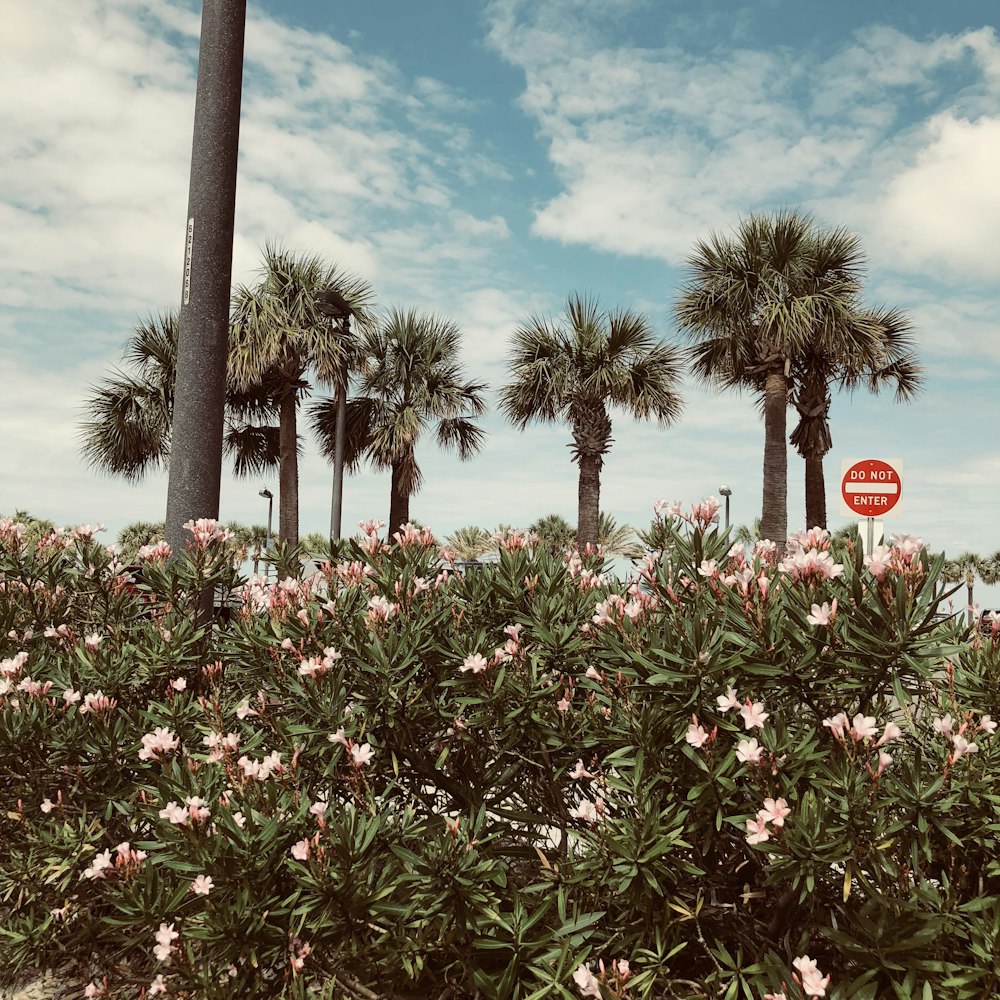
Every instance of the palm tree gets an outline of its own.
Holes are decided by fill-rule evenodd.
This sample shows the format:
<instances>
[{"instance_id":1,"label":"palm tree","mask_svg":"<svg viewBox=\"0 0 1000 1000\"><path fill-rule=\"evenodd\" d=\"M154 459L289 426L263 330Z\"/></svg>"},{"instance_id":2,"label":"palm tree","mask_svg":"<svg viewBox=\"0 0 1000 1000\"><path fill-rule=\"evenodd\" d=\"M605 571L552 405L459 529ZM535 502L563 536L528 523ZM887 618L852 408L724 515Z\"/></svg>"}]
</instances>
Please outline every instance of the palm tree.
<instances>
[{"instance_id":1,"label":"palm tree","mask_svg":"<svg viewBox=\"0 0 1000 1000\"><path fill-rule=\"evenodd\" d=\"M823 458L832 446L829 417L831 405L831 385L852 391L862 385L875 394L887 386L894 386L896 402L910 401L922 387L923 371L912 349L911 323L899 310L877 309L860 313L861 323L879 330L882 336L854 335L848 329L834 350L820 346L808 349L796 362L793 373L794 389L790 400L799 414L799 421L789 438L805 461L805 488L806 526L827 527L826 499Z\"/></svg>"},{"instance_id":2,"label":"palm tree","mask_svg":"<svg viewBox=\"0 0 1000 1000\"><path fill-rule=\"evenodd\" d=\"M80 427L83 459L95 470L124 478L128 482L140 482L148 473L166 468L169 460L177 357L178 320L176 314L167 312L140 322L126 343L123 353L126 369L103 379L93 388L85 406L86 418ZM264 378L239 390L230 383L226 392L225 452L233 461L235 474L242 478L277 466L277 429L272 423L276 415L272 373L265 373Z\"/></svg>"},{"instance_id":3,"label":"palm tree","mask_svg":"<svg viewBox=\"0 0 1000 1000\"><path fill-rule=\"evenodd\" d=\"M295 545L298 540L298 403L312 389L308 377L336 392L349 378L350 349L342 330L335 329L318 304L318 296L332 290L345 300L362 330L370 324L373 292L369 284L312 255L290 253L270 243L264 249L259 281L252 287L238 286L233 297L233 319L230 340L229 373L237 388L248 389L266 379L278 416L279 536L285 544Z\"/></svg>"},{"instance_id":4,"label":"palm tree","mask_svg":"<svg viewBox=\"0 0 1000 1000\"><path fill-rule=\"evenodd\" d=\"M354 470L366 459L375 469L391 469L391 490L388 532L390 536L409 520L409 500L419 489L423 478L414 451L422 433L434 424L439 446L456 449L460 459L468 460L481 448L484 432L472 421L485 411L484 384L466 380L459 360L460 330L453 322L436 316L394 309L366 331L358 346L358 394L347 403L345 465ZM335 453L336 405L330 399L315 402L310 411L324 454L331 459Z\"/></svg>"},{"instance_id":5,"label":"palm tree","mask_svg":"<svg viewBox=\"0 0 1000 1000\"><path fill-rule=\"evenodd\" d=\"M619 557L634 559L642 557L643 549L636 537L634 529L628 524L618 525L614 517L606 512L601 512L599 518L598 541L606 556L614 558Z\"/></svg>"},{"instance_id":6,"label":"palm tree","mask_svg":"<svg viewBox=\"0 0 1000 1000\"><path fill-rule=\"evenodd\" d=\"M976 576L980 576L986 582L993 582L992 570L987 561L977 554L970 552L965 552L953 559L946 560L942 567L941 576L945 581L954 582L965 582L967 590L967 615L969 624L973 622L974 586Z\"/></svg>"},{"instance_id":7,"label":"palm tree","mask_svg":"<svg viewBox=\"0 0 1000 1000\"><path fill-rule=\"evenodd\" d=\"M716 234L697 244L687 260L688 278L675 307L676 322L692 343L688 353L696 376L719 388L750 389L761 397L765 429L763 476L762 529L765 537L782 544L787 536L787 467L786 412L794 375L809 349L820 357L863 356L865 350L875 352L884 335L875 322L865 322L859 304L863 257L858 238L843 229L823 230L808 216L792 210L770 216L753 214L741 222L732 237ZM844 340L855 341L847 352Z\"/></svg>"},{"instance_id":8,"label":"palm tree","mask_svg":"<svg viewBox=\"0 0 1000 1000\"><path fill-rule=\"evenodd\" d=\"M552 513L539 518L530 525L528 530L538 536L539 542L553 554L557 555L567 552L575 546L576 540L576 533L573 527L561 514Z\"/></svg>"},{"instance_id":9,"label":"palm tree","mask_svg":"<svg viewBox=\"0 0 1000 1000\"><path fill-rule=\"evenodd\" d=\"M596 300L572 295L568 300L566 324L534 317L515 331L510 358L511 380L500 392L500 408L516 427L523 430L529 423L567 421L573 434L572 459L579 466L577 544L582 546L598 542L601 467L612 443L609 407L619 406L637 419L656 418L662 427L678 419L683 405L678 390L682 360L676 348L658 340L646 317L631 310L601 311Z\"/></svg>"},{"instance_id":10,"label":"palm tree","mask_svg":"<svg viewBox=\"0 0 1000 1000\"><path fill-rule=\"evenodd\" d=\"M476 560L493 548L493 534L477 526L465 526L444 537L445 543L455 554L456 559L463 562Z\"/></svg>"}]
</instances>

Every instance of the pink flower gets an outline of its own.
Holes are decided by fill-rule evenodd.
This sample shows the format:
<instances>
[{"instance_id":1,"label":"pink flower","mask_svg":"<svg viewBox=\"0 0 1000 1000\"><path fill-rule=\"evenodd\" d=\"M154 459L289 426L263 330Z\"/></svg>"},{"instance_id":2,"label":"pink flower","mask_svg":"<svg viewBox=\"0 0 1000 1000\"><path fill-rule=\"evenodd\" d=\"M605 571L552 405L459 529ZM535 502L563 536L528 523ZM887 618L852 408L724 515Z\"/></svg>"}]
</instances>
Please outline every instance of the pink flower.
<instances>
[{"instance_id":1,"label":"pink flower","mask_svg":"<svg viewBox=\"0 0 1000 1000\"><path fill-rule=\"evenodd\" d=\"M881 775L892 762L893 760L892 756L888 753L884 751L880 751L878 759L877 771L876 774Z\"/></svg>"},{"instance_id":2,"label":"pink flower","mask_svg":"<svg viewBox=\"0 0 1000 1000\"><path fill-rule=\"evenodd\" d=\"M979 748L975 742L971 742L965 739L962 735L957 734L952 737L953 753L949 756L952 763L956 762L964 755L978 752Z\"/></svg>"},{"instance_id":3,"label":"pink flower","mask_svg":"<svg viewBox=\"0 0 1000 1000\"><path fill-rule=\"evenodd\" d=\"M746 826L747 832L746 839L748 843L752 845L764 842L770 839L770 832L767 828L766 823L762 812L758 812L757 816L753 819L746 820Z\"/></svg>"},{"instance_id":4,"label":"pink flower","mask_svg":"<svg viewBox=\"0 0 1000 1000\"><path fill-rule=\"evenodd\" d=\"M580 802L578 806L570 809L569 814L571 817L580 819L590 824L596 824L599 818L599 812L595 803L584 797Z\"/></svg>"},{"instance_id":5,"label":"pink flower","mask_svg":"<svg viewBox=\"0 0 1000 1000\"><path fill-rule=\"evenodd\" d=\"M813 603L811 610L811 614L807 615L807 621L814 626L828 626L832 624L835 618L837 609L837 601L835 597L831 605L825 601L822 606Z\"/></svg>"},{"instance_id":6,"label":"pink flower","mask_svg":"<svg viewBox=\"0 0 1000 1000\"><path fill-rule=\"evenodd\" d=\"M307 839L303 839L292 846L290 852L295 860L304 861L308 859L310 852L310 841Z\"/></svg>"},{"instance_id":7,"label":"pink flower","mask_svg":"<svg viewBox=\"0 0 1000 1000\"><path fill-rule=\"evenodd\" d=\"M727 690L726 694L717 697L717 703L719 710L724 712L740 708L740 702L738 699L734 688L731 685Z\"/></svg>"},{"instance_id":8,"label":"pink flower","mask_svg":"<svg viewBox=\"0 0 1000 1000\"><path fill-rule=\"evenodd\" d=\"M370 764L373 757L373 751L369 743L365 743L360 746L352 745L350 748L352 759L352 766L359 769L364 766Z\"/></svg>"},{"instance_id":9,"label":"pink flower","mask_svg":"<svg viewBox=\"0 0 1000 1000\"><path fill-rule=\"evenodd\" d=\"M829 728L833 734L839 741L844 742L846 731L850 728L848 718L844 712L840 712L836 716L829 718L823 720L823 726Z\"/></svg>"},{"instance_id":10,"label":"pink flower","mask_svg":"<svg viewBox=\"0 0 1000 1000\"><path fill-rule=\"evenodd\" d=\"M82 696L80 692L68 688L64 691L62 696L65 704L67 707L80 701Z\"/></svg>"},{"instance_id":11,"label":"pink flower","mask_svg":"<svg viewBox=\"0 0 1000 1000\"><path fill-rule=\"evenodd\" d=\"M892 565L892 552L890 548L883 545L875 547L871 555L864 556L864 564L867 568L877 580L881 581Z\"/></svg>"},{"instance_id":12,"label":"pink flower","mask_svg":"<svg viewBox=\"0 0 1000 1000\"><path fill-rule=\"evenodd\" d=\"M188 811L175 802L171 801L166 804L164 808L159 811L159 817L166 820L172 824L183 825L187 824L189 817Z\"/></svg>"},{"instance_id":13,"label":"pink flower","mask_svg":"<svg viewBox=\"0 0 1000 1000\"><path fill-rule=\"evenodd\" d=\"M758 815L762 817L765 822L770 822L777 828L781 828L784 824L784 820L791 812L786 801L782 798L775 799L771 798L765 798L763 804L763 808Z\"/></svg>"},{"instance_id":14,"label":"pink flower","mask_svg":"<svg viewBox=\"0 0 1000 1000\"><path fill-rule=\"evenodd\" d=\"M179 935L174 929L174 924L161 923L155 937L157 943L153 950L155 958L160 961L168 961L173 951L173 941L177 939Z\"/></svg>"},{"instance_id":15,"label":"pink flower","mask_svg":"<svg viewBox=\"0 0 1000 1000\"><path fill-rule=\"evenodd\" d=\"M701 748L709 739L709 735L698 721L696 716L692 714L692 722L689 726L685 735L685 740L692 746L696 748Z\"/></svg>"},{"instance_id":16,"label":"pink flower","mask_svg":"<svg viewBox=\"0 0 1000 1000\"><path fill-rule=\"evenodd\" d=\"M573 979L583 998L596 998L596 1000L601 1000L602 995L600 987L599 981L593 974L586 965L580 965L573 974Z\"/></svg>"},{"instance_id":17,"label":"pink flower","mask_svg":"<svg viewBox=\"0 0 1000 1000\"><path fill-rule=\"evenodd\" d=\"M348 747L348 741L345 735L345 731L343 727L340 727L335 734L330 734L328 737L328 741L334 743L338 743L345 747Z\"/></svg>"},{"instance_id":18,"label":"pink flower","mask_svg":"<svg viewBox=\"0 0 1000 1000\"><path fill-rule=\"evenodd\" d=\"M986 714L981 717L979 724L979 729L988 734L993 734L997 728L997 723L992 720L990 715Z\"/></svg>"},{"instance_id":19,"label":"pink flower","mask_svg":"<svg viewBox=\"0 0 1000 1000\"><path fill-rule=\"evenodd\" d=\"M586 678L597 681L601 681L602 679L601 675L594 666L589 666L585 674ZM984 716L985 720L989 718L988 716Z\"/></svg>"},{"instance_id":20,"label":"pink flower","mask_svg":"<svg viewBox=\"0 0 1000 1000\"><path fill-rule=\"evenodd\" d=\"M584 768L582 759L578 759L574 768L570 773L570 779L577 780L584 778L594 778L594 775Z\"/></svg>"},{"instance_id":21,"label":"pink flower","mask_svg":"<svg viewBox=\"0 0 1000 1000\"><path fill-rule=\"evenodd\" d=\"M368 605L368 619L371 621L387 621L395 615L399 609L399 605L388 601L387 599L380 595L370 599Z\"/></svg>"},{"instance_id":22,"label":"pink flower","mask_svg":"<svg viewBox=\"0 0 1000 1000\"><path fill-rule=\"evenodd\" d=\"M215 886L211 877L201 873L191 884L191 891L199 895L203 895L207 896Z\"/></svg>"},{"instance_id":23,"label":"pink flower","mask_svg":"<svg viewBox=\"0 0 1000 1000\"><path fill-rule=\"evenodd\" d=\"M875 745L879 747L897 738L901 735L901 731L897 725L891 721L886 724L882 735Z\"/></svg>"},{"instance_id":24,"label":"pink flower","mask_svg":"<svg viewBox=\"0 0 1000 1000\"><path fill-rule=\"evenodd\" d=\"M48 814L55 808L55 804L47 797L41 802L40 808L42 812Z\"/></svg>"},{"instance_id":25,"label":"pink flower","mask_svg":"<svg viewBox=\"0 0 1000 1000\"><path fill-rule=\"evenodd\" d=\"M737 758L742 762L746 764L760 764L764 748L759 745L756 737L750 739L741 741L738 745L736 751Z\"/></svg>"},{"instance_id":26,"label":"pink flower","mask_svg":"<svg viewBox=\"0 0 1000 1000\"><path fill-rule=\"evenodd\" d=\"M158 974L150 984L148 991L148 996L153 996L167 993L167 988L162 974Z\"/></svg>"},{"instance_id":27,"label":"pink flower","mask_svg":"<svg viewBox=\"0 0 1000 1000\"><path fill-rule=\"evenodd\" d=\"M953 720L950 714L946 714L943 718L935 718L932 723L934 731L939 734L948 737L952 737L953 727Z\"/></svg>"},{"instance_id":28,"label":"pink flower","mask_svg":"<svg viewBox=\"0 0 1000 1000\"><path fill-rule=\"evenodd\" d=\"M762 728L765 720L769 717L769 713L765 712L763 703L754 703L748 698L740 711L746 729L749 730L755 727Z\"/></svg>"},{"instance_id":29,"label":"pink flower","mask_svg":"<svg viewBox=\"0 0 1000 1000\"><path fill-rule=\"evenodd\" d=\"M815 961L805 955L794 959L792 964L799 972L801 976L801 985L806 995L810 997L824 997L826 993L826 987L830 981L829 974L824 978L818 969Z\"/></svg>"},{"instance_id":30,"label":"pink flower","mask_svg":"<svg viewBox=\"0 0 1000 1000\"><path fill-rule=\"evenodd\" d=\"M328 807L328 802L324 799L321 798L310 804L308 812L318 819L322 819Z\"/></svg>"},{"instance_id":31,"label":"pink flower","mask_svg":"<svg viewBox=\"0 0 1000 1000\"><path fill-rule=\"evenodd\" d=\"M480 673L486 670L489 665L489 661L484 658L481 654L475 653L466 657L460 669L461 673L470 671L476 674Z\"/></svg>"},{"instance_id":32,"label":"pink flower","mask_svg":"<svg viewBox=\"0 0 1000 1000\"><path fill-rule=\"evenodd\" d=\"M87 635L84 640L85 646L92 651L96 651L104 638L103 634L94 633L93 634Z\"/></svg>"},{"instance_id":33,"label":"pink flower","mask_svg":"<svg viewBox=\"0 0 1000 1000\"><path fill-rule=\"evenodd\" d=\"M571 704L570 699L565 696L558 701L556 706L558 711L563 714L569 711ZM571 695L571 693L567 688L567 693Z\"/></svg>"},{"instance_id":34,"label":"pink flower","mask_svg":"<svg viewBox=\"0 0 1000 1000\"><path fill-rule=\"evenodd\" d=\"M865 716L858 712L853 719L852 731L855 741L860 742L866 739L873 738L877 732L877 724L874 717Z\"/></svg>"},{"instance_id":35,"label":"pink flower","mask_svg":"<svg viewBox=\"0 0 1000 1000\"><path fill-rule=\"evenodd\" d=\"M719 574L717 562L714 558L709 560L703 560L700 564L697 571L699 575L708 578L718 578Z\"/></svg>"},{"instance_id":36,"label":"pink flower","mask_svg":"<svg viewBox=\"0 0 1000 1000\"><path fill-rule=\"evenodd\" d=\"M178 692L183 692L187 686L187 681L184 677L173 679L169 682L169 687Z\"/></svg>"}]
</instances>

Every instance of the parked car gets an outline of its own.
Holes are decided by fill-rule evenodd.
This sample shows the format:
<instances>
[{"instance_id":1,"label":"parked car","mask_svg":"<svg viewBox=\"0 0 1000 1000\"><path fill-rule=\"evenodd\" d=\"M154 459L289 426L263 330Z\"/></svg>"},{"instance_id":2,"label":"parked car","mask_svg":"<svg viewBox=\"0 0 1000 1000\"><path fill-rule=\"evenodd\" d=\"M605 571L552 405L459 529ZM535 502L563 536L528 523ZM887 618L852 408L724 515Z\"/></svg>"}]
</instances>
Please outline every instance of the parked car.
<instances>
[{"instance_id":1,"label":"parked car","mask_svg":"<svg viewBox=\"0 0 1000 1000\"><path fill-rule=\"evenodd\" d=\"M981 633L995 636L1000 635L1000 609L983 609L980 613L978 621L978 628Z\"/></svg>"}]
</instances>

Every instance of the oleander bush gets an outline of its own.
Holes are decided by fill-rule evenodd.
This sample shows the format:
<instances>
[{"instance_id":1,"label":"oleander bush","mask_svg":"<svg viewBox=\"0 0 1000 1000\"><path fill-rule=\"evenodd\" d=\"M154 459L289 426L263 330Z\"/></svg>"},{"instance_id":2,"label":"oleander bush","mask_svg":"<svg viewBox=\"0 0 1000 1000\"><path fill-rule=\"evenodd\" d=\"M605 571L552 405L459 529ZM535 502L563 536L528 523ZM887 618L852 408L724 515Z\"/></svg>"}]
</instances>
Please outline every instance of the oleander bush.
<instances>
[{"instance_id":1,"label":"oleander bush","mask_svg":"<svg viewBox=\"0 0 1000 1000\"><path fill-rule=\"evenodd\" d=\"M991 637L970 636L959 618L939 624L941 561L905 536L865 557L850 546L836 561L821 530L793 537L785 554L767 543L731 547L706 502L686 513L659 503L647 540L657 545L626 583L609 577L599 552L553 557L517 531L502 539L499 563L454 574L429 531L408 526L390 541L371 522L312 577L242 581L232 567L225 533L212 522L193 523L189 551L171 559L164 543L144 549L137 581L84 527L28 541L19 524L0 521L0 985L45 966L75 966L88 996L408 998L510 1000L533 998L823 997L984 998L1000 995L1000 893L997 736L991 716L1000 717L1000 656ZM207 616L206 593L239 594L240 609L228 619Z\"/></svg>"}]
</instances>

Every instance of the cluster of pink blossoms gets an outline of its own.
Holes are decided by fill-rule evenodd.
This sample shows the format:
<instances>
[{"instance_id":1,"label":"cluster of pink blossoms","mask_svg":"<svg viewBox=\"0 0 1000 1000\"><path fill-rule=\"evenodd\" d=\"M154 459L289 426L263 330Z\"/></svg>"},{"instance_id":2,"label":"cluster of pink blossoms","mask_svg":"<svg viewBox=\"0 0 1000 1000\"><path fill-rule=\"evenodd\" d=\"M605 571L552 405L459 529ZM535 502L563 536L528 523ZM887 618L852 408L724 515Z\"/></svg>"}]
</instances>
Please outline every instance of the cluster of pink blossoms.
<instances>
[{"instance_id":1,"label":"cluster of pink blossoms","mask_svg":"<svg viewBox=\"0 0 1000 1000\"><path fill-rule=\"evenodd\" d=\"M399 530L393 534L393 538L400 546L407 547L413 546L428 549L434 548L438 543L429 527L419 527L407 521Z\"/></svg>"},{"instance_id":2,"label":"cluster of pink blossoms","mask_svg":"<svg viewBox=\"0 0 1000 1000\"><path fill-rule=\"evenodd\" d=\"M976 742L969 739L966 734L973 735L980 733L991 736L996 731L997 723L992 720L989 714L983 715L978 724L972 724L971 715L957 725L949 713L940 718L935 718L932 724L935 732L949 739L952 745L952 751L948 756L948 765L954 764L963 756L978 752L979 748Z\"/></svg>"},{"instance_id":3,"label":"cluster of pink blossoms","mask_svg":"<svg viewBox=\"0 0 1000 1000\"><path fill-rule=\"evenodd\" d=\"M195 549L203 549L214 543L223 543L232 539L234 534L220 526L217 520L210 518L203 518L195 520L190 520L182 525L183 529L190 531L193 537L191 543Z\"/></svg>"},{"instance_id":4,"label":"cluster of pink blossoms","mask_svg":"<svg viewBox=\"0 0 1000 1000\"><path fill-rule=\"evenodd\" d=\"M159 817L175 825L193 827L197 825L204 825L210 817L211 813L205 800L197 796L190 796L185 798L183 807L174 801L168 802L159 812Z\"/></svg>"},{"instance_id":5,"label":"cluster of pink blossoms","mask_svg":"<svg viewBox=\"0 0 1000 1000\"><path fill-rule=\"evenodd\" d=\"M351 761L352 767L358 770L370 764L374 756L374 751L369 743L356 744L353 738L347 738L343 728L339 728L337 732L328 736L329 742L340 744L347 750Z\"/></svg>"},{"instance_id":6,"label":"cluster of pink blossoms","mask_svg":"<svg viewBox=\"0 0 1000 1000\"><path fill-rule=\"evenodd\" d=\"M137 755L142 760L161 760L164 755L178 750L180 746L177 736L169 729L165 727L156 727L152 733L144 734L141 738L142 748Z\"/></svg>"},{"instance_id":7,"label":"cluster of pink blossoms","mask_svg":"<svg viewBox=\"0 0 1000 1000\"><path fill-rule=\"evenodd\" d=\"M539 543L539 536L534 532L508 528L504 531L495 533L492 537L493 542L505 551L512 552L534 547Z\"/></svg>"},{"instance_id":8,"label":"cluster of pink blossoms","mask_svg":"<svg viewBox=\"0 0 1000 1000\"><path fill-rule=\"evenodd\" d=\"M829 728L836 739L844 746L849 739L856 744L864 744L875 749L879 749L889 742L898 738L901 734L899 727L891 721L886 723L881 736L877 740L878 726L876 718L857 713L851 721L843 711L834 716L823 720L823 726ZM894 758L887 752L880 749L876 769L872 770L869 764L869 769L877 779L892 762Z\"/></svg>"},{"instance_id":9,"label":"cluster of pink blossoms","mask_svg":"<svg viewBox=\"0 0 1000 1000\"><path fill-rule=\"evenodd\" d=\"M525 650L521 640L522 625L518 624L504 626L503 632L507 637L503 645L495 648L493 655L489 658L478 652L472 653L465 657L459 668L460 672L483 673L489 668L521 658L524 654Z\"/></svg>"},{"instance_id":10,"label":"cluster of pink blossoms","mask_svg":"<svg viewBox=\"0 0 1000 1000\"><path fill-rule=\"evenodd\" d=\"M601 982L613 988L616 996L624 996L626 989L626 984L631 976L630 963L625 960L613 960L610 969L606 969L604 961L600 960L598 964L599 968L599 975L595 976L588 966L583 964L576 969L573 975L573 979L582 997L601 999L603 995L601 989Z\"/></svg>"},{"instance_id":11,"label":"cluster of pink blossoms","mask_svg":"<svg viewBox=\"0 0 1000 1000\"><path fill-rule=\"evenodd\" d=\"M146 545L139 548L137 554L138 560L159 564L166 562L172 554L171 546L164 540L152 544Z\"/></svg>"},{"instance_id":12,"label":"cluster of pink blossoms","mask_svg":"<svg viewBox=\"0 0 1000 1000\"><path fill-rule=\"evenodd\" d=\"M831 978L829 974L824 977L817 967L817 963L807 955L803 955L794 959L792 964L799 974L793 974L796 982L800 984L804 993L808 997L824 997ZM763 1000L787 1000L786 994L782 992L764 994Z\"/></svg>"},{"instance_id":13,"label":"cluster of pink blossoms","mask_svg":"<svg viewBox=\"0 0 1000 1000\"><path fill-rule=\"evenodd\" d=\"M385 622L395 616L399 611L400 605L389 601L384 597L379 595L370 599L368 603L368 611L367 618L370 623Z\"/></svg>"},{"instance_id":14,"label":"cluster of pink blossoms","mask_svg":"<svg viewBox=\"0 0 1000 1000\"><path fill-rule=\"evenodd\" d=\"M238 748L239 740L239 735L235 733L227 733L224 737L221 733L211 732L202 738L202 742L209 750L207 761L213 763L222 762L227 754L235 754Z\"/></svg>"},{"instance_id":15,"label":"cluster of pink blossoms","mask_svg":"<svg viewBox=\"0 0 1000 1000\"><path fill-rule=\"evenodd\" d=\"M867 568L878 581L885 580L887 574L909 576L919 567L917 557L924 548L922 539L902 534L892 538L892 544L876 546L870 554L865 556L864 563Z\"/></svg>"},{"instance_id":16,"label":"cluster of pink blossoms","mask_svg":"<svg viewBox=\"0 0 1000 1000\"><path fill-rule=\"evenodd\" d=\"M155 935L156 944L153 950L154 957L159 961L164 962L169 961L175 948L174 941L179 938L179 934L174 928L174 924L161 923Z\"/></svg>"},{"instance_id":17,"label":"cluster of pink blossoms","mask_svg":"<svg viewBox=\"0 0 1000 1000\"><path fill-rule=\"evenodd\" d=\"M239 758L237 762L243 773L243 777L247 779L254 779L262 782L267 780L274 774L280 775L285 773L285 768L280 759L281 755L278 751L272 751L259 761L244 755Z\"/></svg>"},{"instance_id":18,"label":"cluster of pink blossoms","mask_svg":"<svg viewBox=\"0 0 1000 1000\"><path fill-rule=\"evenodd\" d=\"M131 849L129 842L123 842L114 849L115 853L113 858L111 848L97 854L89 866L82 872L82 877L91 880L105 880L109 874L126 877L136 874L147 857L146 851L138 851Z\"/></svg>"},{"instance_id":19,"label":"cluster of pink blossoms","mask_svg":"<svg viewBox=\"0 0 1000 1000\"><path fill-rule=\"evenodd\" d=\"M746 820L746 841L752 845L767 841L774 831L768 829L767 823L772 823L775 831L783 828L785 818L792 813L784 797L775 799L769 797L764 799L762 809L758 810L755 818Z\"/></svg>"},{"instance_id":20,"label":"cluster of pink blossoms","mask_svg":"<svg viewBox=\"0 0 1000 1000\"><path fill-rule=\"evenodd\" d=\"M118 703L116 699L105 695L102 690L96 692L83 695L83 703L78 710L80 715L93 714L105 722L115 712ZM67 706L79 700L80 693L68 689L63 696Z\"/></svg>"}]
</instances>

